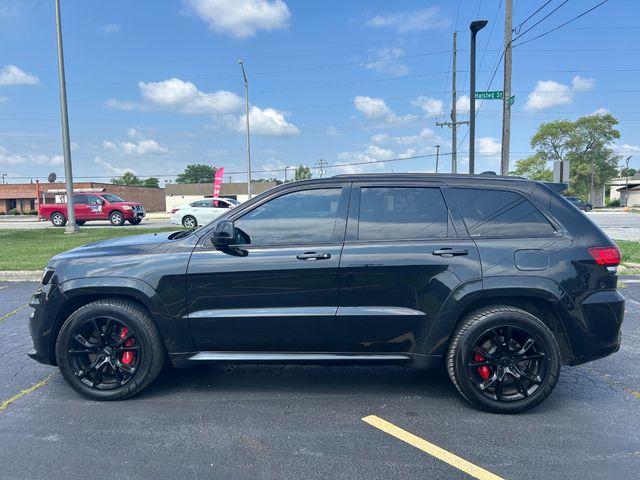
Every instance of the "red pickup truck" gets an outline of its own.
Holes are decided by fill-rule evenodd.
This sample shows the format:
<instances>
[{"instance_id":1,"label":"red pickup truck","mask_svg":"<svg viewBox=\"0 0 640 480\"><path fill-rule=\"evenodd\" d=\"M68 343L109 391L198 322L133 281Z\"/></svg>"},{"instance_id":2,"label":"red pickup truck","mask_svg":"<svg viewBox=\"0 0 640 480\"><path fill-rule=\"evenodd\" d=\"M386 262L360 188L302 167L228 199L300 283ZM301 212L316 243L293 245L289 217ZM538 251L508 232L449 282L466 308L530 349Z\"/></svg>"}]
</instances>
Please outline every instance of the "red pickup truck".
<instances>
[{"instance_id":1,"label":"red pickup truck","mask_svg":"<svg viewBox=\"0 0 640 480\"><path fill-rule=\"evenodd\" d=\"M103 193L74 193L75 218L78 225L83 225L86 221L99 220L109 220L113 226L122 226L127 220L133 225L139 224L146 214L142 204L134 202L126 202L113 194ZM66 225L68 217L67 203L56 203L54 204L41 204L38 210L41 217L50 220L54 226L61 227Z\"/></svg>"}]
</instances>

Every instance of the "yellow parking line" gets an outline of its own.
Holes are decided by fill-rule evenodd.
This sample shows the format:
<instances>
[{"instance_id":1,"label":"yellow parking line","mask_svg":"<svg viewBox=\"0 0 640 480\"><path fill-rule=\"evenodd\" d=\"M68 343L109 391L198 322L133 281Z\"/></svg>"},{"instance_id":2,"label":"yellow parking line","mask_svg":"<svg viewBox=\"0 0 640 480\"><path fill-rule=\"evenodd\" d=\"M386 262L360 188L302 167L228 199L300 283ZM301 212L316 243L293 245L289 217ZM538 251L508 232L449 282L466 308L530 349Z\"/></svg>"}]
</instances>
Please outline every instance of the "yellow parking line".
<instances>
[{"instance_id":1,"label":"yellow parking line","mask_svg":"<svg viewBox=\"0 0 640 480\"><path fill-rule=\"evenodd\" d=\"M47 384L57 373L52 373L45 378L39 382L8 399L0 403L0 411L4 410L10 405L22 397L31 393Z\"/></svg>"},{"instance_id":2,"label":"yellow parking line","mask_svg":"<svg viewBox=\"0 0 640 480\"><path fill-rule=\"evenodd\" d=\"M479 480L505 480L500 477L478 466L473 464L462 458L404 430L374 415L372 415L362 418L363 421L408 444L423 451L436 458Z\"/></svg>"},{"instance_id":3,"label":"yellow parking line","mask_svg":"<svg viewBox=\"0 0 640 480\"><path fill-rule=\"evenodd\" d=\"M0 286L0 290L7 288L7 287L5 284L4 286Z\"/></svg>"},{"instance_id":4,"label":"yellow parking line","mask_svg":"<svg viewBox=\"0 0 640 480\"><path fill-rule=\"evenodd\" d=\"M580 365L583 369L592 373L596 375L603 380L609 384L619 388L635 397L640 399L640 392L628 387L613 379L590 367L585 365Z\"/></svg>"},{"instance_id":5,"label":"yellow parking line","mask_svg":"<svg viewBox=\"0 0 640 480\"><path fill-rule=\"evenodd\" d=\"M1 321L5 320L18 312L23 309L27 307L27 305L25 304L12 311L5 315L1 317L0 316L0 321Z\"/></svg>"}]
</instances>

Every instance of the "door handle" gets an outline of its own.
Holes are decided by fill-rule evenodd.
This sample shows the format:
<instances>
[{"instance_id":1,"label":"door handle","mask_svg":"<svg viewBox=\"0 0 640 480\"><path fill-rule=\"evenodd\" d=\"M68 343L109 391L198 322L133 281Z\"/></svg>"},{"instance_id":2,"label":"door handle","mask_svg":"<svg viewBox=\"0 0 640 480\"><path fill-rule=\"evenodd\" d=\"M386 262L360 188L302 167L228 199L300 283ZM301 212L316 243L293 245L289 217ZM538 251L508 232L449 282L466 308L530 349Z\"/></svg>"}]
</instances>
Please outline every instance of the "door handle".
<instances>
[{"instance_id":1,"label":"door handle","mask_svg":"<svg viewBox=\"0 0 640 480\"><path fill-rule=\"evenodd\" d=\"M303 260L321 260L328 259L332 258L330 253L327 253L305 252L304 254L297 255L296 259Z\"/></svg>"},{"instance_id":2,"label":"door handle","mask_svg":"<svg viewBox=\"0 0 640 480\"><path fill-rule=\"evenodd\" d=\"M459 248L443 247L445 248L438 249L433 251L432 254L440 256L447 257L459 256L468 254L468 250Z\"/></svg>"}]
</instances>

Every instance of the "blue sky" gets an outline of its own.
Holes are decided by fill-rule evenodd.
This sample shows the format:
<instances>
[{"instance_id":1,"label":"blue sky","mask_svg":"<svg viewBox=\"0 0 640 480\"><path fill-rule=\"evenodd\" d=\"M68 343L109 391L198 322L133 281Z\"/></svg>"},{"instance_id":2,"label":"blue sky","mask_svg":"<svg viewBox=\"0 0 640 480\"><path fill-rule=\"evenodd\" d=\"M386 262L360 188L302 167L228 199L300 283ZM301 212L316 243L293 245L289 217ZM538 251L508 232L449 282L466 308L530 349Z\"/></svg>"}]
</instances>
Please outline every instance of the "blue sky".
<instances>
[{"instance_id":1,"label":"blue sky","mask_svg":"<svg viewBox=\"0 0 640 480\"><path fill-rule=\"evenodd\" d=\"M451 129L436 127L435 122L448 120L451 104L451 32L458 30L458 97L468 95L469 23L475 19L489 19L489 25L478 34L478 90L486 90L500 54L504 35L504 3L499 0L400 1L356 0L217 0L133 1L61 0L74 174L79 179L107 180L130 169L140 176L158 176L171 181L189 162L223 166L233 181L245 181L244 88L238 59L244 59L250 85L253 169L254 177L284 177L283 167L302 164L314 166L319 158L328 162L327 173L434 171L435 156L399 161L393 159L434 154L440 144L440 171L450 171ZM613 149L622 156L634 155L630 165L640 167L640 107L638 25L640 2L633 0L611 0L593 12L548 35L513 49L513 87L517 102L512 108L511 165L532 152L528 141L540 123L608 110L620 120L621 139ZM63 177L53 0L0 0L0 173L7 173L13 182L45 177L52 171ZM501 126L501 102L485 101L477 117L476 170L499 170ZM595 0L553 0L519 29L523 42L548 31L600 2ZM514 0L514 26L518 26L545 1ZM459 128L459 171L466 171L468 144L466 125ZM490 90L501 90L503 71L500 63ZM459 120L468 119L464 98L459 103ZM557 7L546 20L532 26Z\"/></svg>"}]
</instances>

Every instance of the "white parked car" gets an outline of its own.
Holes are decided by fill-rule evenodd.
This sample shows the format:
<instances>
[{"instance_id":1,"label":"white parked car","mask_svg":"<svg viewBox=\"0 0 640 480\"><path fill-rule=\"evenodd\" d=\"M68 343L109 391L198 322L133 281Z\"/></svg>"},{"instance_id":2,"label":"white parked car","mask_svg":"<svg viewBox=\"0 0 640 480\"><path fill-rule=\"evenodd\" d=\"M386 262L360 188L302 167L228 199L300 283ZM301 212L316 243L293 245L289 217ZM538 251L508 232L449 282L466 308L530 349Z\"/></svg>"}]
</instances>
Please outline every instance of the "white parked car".
<instances>
[{"instance_id":1,"label":"white parked car","mask_svg":"<svg viewBox=\"0 0 640 480\"><path fill-rule=\"evenodd\" d=\"M171 223L181 225L188 228L195 228L195 227L208 224L216 218L241 203L236 200L228 198L217 198L217 206L214 206L215 198L205 198L177 208L173 212L171 219Z\"/></svg>"}]
</instances>

